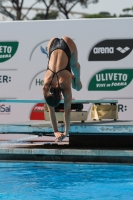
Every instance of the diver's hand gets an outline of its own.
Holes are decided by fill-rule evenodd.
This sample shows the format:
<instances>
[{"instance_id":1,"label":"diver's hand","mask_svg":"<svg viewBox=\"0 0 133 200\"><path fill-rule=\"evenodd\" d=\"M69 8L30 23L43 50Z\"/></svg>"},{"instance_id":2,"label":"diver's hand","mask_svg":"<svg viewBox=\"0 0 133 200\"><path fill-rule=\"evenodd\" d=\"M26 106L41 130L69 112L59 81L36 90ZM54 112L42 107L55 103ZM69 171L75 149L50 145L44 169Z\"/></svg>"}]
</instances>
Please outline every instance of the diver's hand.
<instances>
[{"instance_id":1,"label":"diver's hand","mask_svg":"<svg viewBox=\"0 0 133 200\"><path fill-rule=\"evenodd\" d=\"M62 136L62 133L57 131L58 132L54 132L54 134L57 140Z\"/></svg>"},{"instance_id":2,"label":"diver's hand","mask_svg":"<svg viewBox=\"0 0 133 200\"><path fill-rule=\"evenodd\" d=\"M80 91L82 88L82 84L80 80L76 80L76 78L73 74L72 76L72 88L78 91Z\"/></svg>"},{"instance_id":3,"label":"diver's hand","mask_svg":"<svg viewBox=\"0 0 133 200\"><path fill-rule=\"evenodd\" d=\"M56 140L54 141L59 142L63 142L61 141L67 137L67 133L65 131L64 133L58 132L53 133L55 134L56 138Z\"/></svg>"}]
</instances>

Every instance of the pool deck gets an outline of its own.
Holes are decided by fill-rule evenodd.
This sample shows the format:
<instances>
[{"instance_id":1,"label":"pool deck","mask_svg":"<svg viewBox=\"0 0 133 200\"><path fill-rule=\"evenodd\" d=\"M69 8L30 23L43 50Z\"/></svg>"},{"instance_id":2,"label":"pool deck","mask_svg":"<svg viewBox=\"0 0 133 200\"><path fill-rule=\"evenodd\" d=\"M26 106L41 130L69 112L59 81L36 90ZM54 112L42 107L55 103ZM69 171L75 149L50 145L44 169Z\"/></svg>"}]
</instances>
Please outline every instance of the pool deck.
<instances>
[{"instance_id":1,"label":"pool deck","mask_svg":"<svg viewBox=\"0 0 133 200\"><path fill-rule=\"evenodd\" d=\"M133 163L133 121L121 121L106 120L102 121L86 121L85 123L77 122L71 122L69 136L62 141L64 142L58 143L54 142L55 138L53 132L50 122L46 121L31 121L22 123L2 124L0 126L0 160L16 160L39 161L43 161L76 162L95 162L118 163ZM59 131L63 132L64 128L64 123L58 123L58 127ZM14 139L18 139L18 143L15 143ZM38 137L38 135L42 135L42 137ZM23 138L23 140L20 139Z\"/></svg>"}]
</instances>

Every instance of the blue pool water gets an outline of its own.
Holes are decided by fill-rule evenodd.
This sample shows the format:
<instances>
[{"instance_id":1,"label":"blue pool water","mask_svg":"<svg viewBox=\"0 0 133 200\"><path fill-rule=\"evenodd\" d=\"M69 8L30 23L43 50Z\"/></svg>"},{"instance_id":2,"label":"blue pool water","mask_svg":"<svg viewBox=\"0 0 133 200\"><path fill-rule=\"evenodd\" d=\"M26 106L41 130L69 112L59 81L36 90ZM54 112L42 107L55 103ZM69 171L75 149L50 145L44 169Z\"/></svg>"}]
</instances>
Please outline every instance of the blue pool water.
<instances>
[{"instance_id":1,"label":"blue pool water","mask_svg":"<svg viewBox=\"0 0 133 200\"><path fill-rule=\"evenodd\" d=\"M133 200L133 166L123 165L106 165L102 164L98 165L90 164L57 164L38 162L0 162L0 200Z\"/></svg>"}]
</instances>

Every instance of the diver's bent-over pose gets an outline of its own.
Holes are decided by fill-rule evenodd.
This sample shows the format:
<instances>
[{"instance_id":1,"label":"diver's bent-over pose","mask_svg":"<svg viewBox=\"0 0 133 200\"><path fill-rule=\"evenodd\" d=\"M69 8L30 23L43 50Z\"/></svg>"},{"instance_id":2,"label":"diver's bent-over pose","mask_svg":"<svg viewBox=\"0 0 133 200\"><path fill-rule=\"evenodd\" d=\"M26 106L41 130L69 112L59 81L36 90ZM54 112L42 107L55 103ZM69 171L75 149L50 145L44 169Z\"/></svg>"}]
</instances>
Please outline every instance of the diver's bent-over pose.
<instances>
[{"instance_id":1,"label":"diver's bent-over pose","mask_svg":"<svg viewBox=\"0 0 133 200\"><path fill-rule=\"evenodd\" d=\"M44 97L48 106L50 119L52 123L53 128L56 139L56 141L60 142L61 141L66 137L69 132L70 122L70 114L72 97L71 86L72 84L72 88L78 91L82 89L82 84L80 80L80 65L78 62L78 53L76 45L72 39L66 36L65 36L60 39L56 38L52 38L49 42L48 45L48 49L49 57L48 66L44 79L44 84L42 88L43 90ZM65 129L64 133L59 132L58 130L54 107L58 106L61 100L61 93L63 94L64 100L64 117Z\"/></svg>"}]
</instances>

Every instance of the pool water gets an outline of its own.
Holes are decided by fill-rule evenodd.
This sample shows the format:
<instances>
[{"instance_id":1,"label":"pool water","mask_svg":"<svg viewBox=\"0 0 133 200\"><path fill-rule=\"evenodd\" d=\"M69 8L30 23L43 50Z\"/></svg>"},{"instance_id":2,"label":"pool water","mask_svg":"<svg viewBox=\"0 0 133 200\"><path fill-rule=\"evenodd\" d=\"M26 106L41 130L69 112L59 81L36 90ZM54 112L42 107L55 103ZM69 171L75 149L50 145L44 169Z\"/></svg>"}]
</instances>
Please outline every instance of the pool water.
<instances>
[{"instance_id":1,"label":"pool water","mask_svg":"<svg viewBox=\"0 0 133 200\"><path fill-rule=\"evenodd\" d=\"M133 166L127 165L117 165L95 164L68 164L36 162L0 162L0 200L133 200Z\"/></svg>"}]
</instances>

